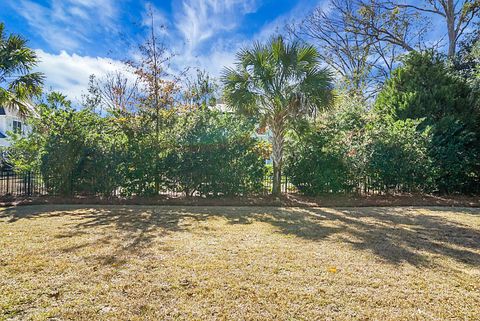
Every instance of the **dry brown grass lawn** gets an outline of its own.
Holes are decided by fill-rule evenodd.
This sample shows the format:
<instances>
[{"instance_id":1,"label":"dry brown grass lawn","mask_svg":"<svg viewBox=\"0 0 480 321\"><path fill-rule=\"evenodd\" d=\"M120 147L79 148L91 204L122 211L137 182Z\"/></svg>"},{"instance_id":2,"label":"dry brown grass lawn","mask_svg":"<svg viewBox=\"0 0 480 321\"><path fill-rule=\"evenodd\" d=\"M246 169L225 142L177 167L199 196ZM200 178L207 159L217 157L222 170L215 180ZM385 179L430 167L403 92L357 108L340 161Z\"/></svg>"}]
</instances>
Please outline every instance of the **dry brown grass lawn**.
<instances>
[{"instance_id":1,"label":"dry brown grass lawn","mask_svg":"<svg viewBox=\"0 0 480 321\"><path fill-rule=\"evenodd\" d=\"M82 319L86 320L121 319L267 320L364 319L387 320L443 319L480 320L480 209L452 208L363 208L353 209L237 207L59 206L28 206L0 210L0 319Z\"/></svg>"}]
</instances>

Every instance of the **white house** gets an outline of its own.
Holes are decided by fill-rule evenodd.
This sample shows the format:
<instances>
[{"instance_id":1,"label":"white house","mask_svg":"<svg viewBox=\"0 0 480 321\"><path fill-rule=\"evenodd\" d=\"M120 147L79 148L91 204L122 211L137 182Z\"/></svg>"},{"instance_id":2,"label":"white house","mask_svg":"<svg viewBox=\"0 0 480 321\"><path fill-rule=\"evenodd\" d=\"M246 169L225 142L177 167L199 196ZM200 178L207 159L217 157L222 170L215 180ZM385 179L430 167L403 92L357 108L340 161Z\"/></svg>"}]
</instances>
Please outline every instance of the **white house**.
<instances>
[{"instance_id":1,"label":"white house","mask_svg":"<svg viewBox=\"0 0 480 321\"><path fill-rule=\"evenodd\" d=\"M8 147L11 143L8 137L7 132L15 132L22 133L26 130L24 121L17 111L9 108L0 107L0 147Z\"/></svg>"}]
</instances>

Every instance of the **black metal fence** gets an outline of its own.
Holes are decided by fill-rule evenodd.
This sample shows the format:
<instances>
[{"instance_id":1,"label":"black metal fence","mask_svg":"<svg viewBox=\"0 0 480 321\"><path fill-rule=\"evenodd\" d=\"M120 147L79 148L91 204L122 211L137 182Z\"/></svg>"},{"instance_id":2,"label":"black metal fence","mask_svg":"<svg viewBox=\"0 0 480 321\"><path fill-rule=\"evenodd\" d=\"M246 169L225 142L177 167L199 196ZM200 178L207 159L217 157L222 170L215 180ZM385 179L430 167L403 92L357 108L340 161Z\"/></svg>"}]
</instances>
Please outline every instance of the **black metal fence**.
<instances>
[{"instance_id":1,"label":"black metal fence","mask_svg":"<svg viewBox=\"0 0 480 321\"><path fill-rule=\"evenodd\" d=\"M57 194L54 190L52 184L48 184L49 180L45 178L38 172L19 172L12 170L4 170L0 172L0 197L17 197L53 196ZM174 197L181 197L187 194L174 184L169 184L169 187L163 186L160 187L159 195ZM273 177L266 174L262 181L262 185L259 193L265 195L272 193L273 183ZM285 194L297 192L295 187L288 178L284 176L281 183L281 192ZM113 190L109 196L117 197L122 196L124 191L122 187L118 187ZM97 196L90 193L71 191L70 195L82 195ZM200 193L193 193L192 196L198 196Z\"/></svg>"},{"instance_id":2,"label":"black metal fence","mask_svg":"<svg viewBox=\"0 0 480 321\"><path fill-rule=\"evenodd\" d=\"M39 173L31 172L26 172L20 173L13 171L7 170L9 171L0 171L0 196L12 196L16 197L21 196L32 196L47 195L47 190L44 181Z\"/></svg>"},{"instance_id":3,"label":"black metal fence","mask_svg":"<svg viewBox=\"0 0 480 321\"><path fill-rule=\"evenodd\" d=\"M66 187L67 192L65 192L65 185L63 193L58 192L58 185L54 185L59 180L47 179L42 176L40 172L20 172L12 170L0 170L0 197L25 197L66 195L75 196L87 196L120 197L128 195L137 196L146 196L127 191L125 187L120 186L112 188L107 188L108 192L92 192L92 187L97 186L99 180L103 180L106 178L96 178L90 181L82 181L82 187L73 187L73 178L70 186ZM351 184L341 190L331 189L326 185L324 193L367 195L384 195L390 193L399 193L407 191L416 192L408 186L399 185L394 188L382 186L375 188L369 178L366 178L359 182L351 182ZM181 184L174 182L168 182L159 186L158 195L170 197L197 196L202 196L201 192L197 190L189 192L185 191ZM261 183L260 189L256 188L255 195L266 195L271 194L273 186L273 176L266 174ZM287 176L283 176L281 183L281 192L284 194L297 193L305 190L302 186L296 187ZM212 181L208 180L203 183L207 188ZM220 193L215 195L207 194L210 196L220 196L225 194ZM156 195L151 193L146 193L149 195Z\"/></svg>"}]
</instances>

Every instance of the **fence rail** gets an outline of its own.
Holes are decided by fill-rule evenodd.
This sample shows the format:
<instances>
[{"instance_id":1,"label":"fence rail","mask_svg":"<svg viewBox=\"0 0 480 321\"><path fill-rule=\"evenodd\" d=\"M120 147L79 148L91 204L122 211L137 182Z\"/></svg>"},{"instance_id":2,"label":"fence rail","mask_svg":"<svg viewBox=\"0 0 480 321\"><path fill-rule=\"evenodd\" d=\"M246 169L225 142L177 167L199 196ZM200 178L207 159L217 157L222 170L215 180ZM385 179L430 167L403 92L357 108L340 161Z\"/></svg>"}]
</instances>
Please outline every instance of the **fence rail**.
<instances>
[{"instance_id":1,"label":"fence rail","mask_svg":"<svg viewBox=\"0 0 480 321\"><path fill-rule=\"evenodd\" d=\"M4 170L0 172L0 197L20 197L41 196L45 195L52 196L62 195L81 196L100 196L119 197L127 195L139 196L139 194L128 192L124 186L111 187L108 192L86 192L99 183L106 178L95 178L90 181L84 181L82 186L86 188L75 189L71 183L70 188L66 187L67 193L54 192L59 189L54 184L55 180L45 178L38 172L19 172L12 170ZM374 189L369 178L366 178L359 182L351 182L345 188L341 189L325 186L323 193L332 193L370 195L384 195L390 193L415 192L416 191L409 186L398 185L394 188L383 186ZM187 192L181 188L179 183L172 181L160 186L158 195L171 197L194 196L200 196L202 195L198 190ZM281 192L284 194L295 193L304 191L304 187L300 186L295 186L288 177L283 176L281 183ZM247 194L266 195L272 193L273 183L273 177L269 175L265 175L257 192ZM214 184L223 182L214 182L207 180L202 184ZM221 192L214 195L209 193L208 196L221 196L226 194ZM73 183L73 179L69 178L64 181Z\"/></svg>"},{"instance_id":2,"label":"fence rail","mask_svg":"<svg viewBox=\"0 0 480 321\"><path fill-rule=\"evenodd\" d=\"M19 197L42 196L54 196L58 195L52 185L48 184L49 180L45 178L38 172L19 172L11 170L4 171L0 171L0 197ZM178 188L174 181L168 186L161 186L158 194L171 197L181 197L186 195L185 191ZM273 187L273 178L267 174L263 179L259 194L270 194ZM297 191L295 187L288 178L284 176L281 183L281 192L285 194L292 193ZM124 188L120 186L113 189L109 196L118 197L123 195ZM73 196L77 195L90 196L97 196L93 193L80 192L72 190L69 194ZM199 196L198 192L190 194L193 196Z\"/></svg>"},{"instance_id":3,"label":"fence rail","mask_svg":"<svg viewBox=\"0 0 480 321\"><path fill-rule=\"evenodd\" d=\"M44 181L39 173L29 172L23 172L19 173L14 171L0 171L0 196L32 196L47 195L47 190Z\"/></svg>"}]
</instances>

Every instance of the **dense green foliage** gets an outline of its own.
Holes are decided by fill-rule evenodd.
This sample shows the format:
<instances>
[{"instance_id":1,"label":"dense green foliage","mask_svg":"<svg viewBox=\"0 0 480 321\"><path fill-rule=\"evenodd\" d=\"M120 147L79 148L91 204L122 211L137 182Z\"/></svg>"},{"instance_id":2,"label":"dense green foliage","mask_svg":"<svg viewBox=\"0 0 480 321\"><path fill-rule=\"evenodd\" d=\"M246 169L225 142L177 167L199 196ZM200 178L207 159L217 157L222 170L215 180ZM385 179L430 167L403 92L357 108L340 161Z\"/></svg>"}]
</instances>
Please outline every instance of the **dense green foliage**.
<instances>
[{"instance_id":1,"label":"dense green foliage","mask_svg":"<svg viewBox=\"0 0 480 321\"><path fill-rule=\"evenodd\" d=\"M300 192L309 195L329 193L480 193L480 40L477 33L462 42L457 55L447 58L434 51L411 52L402 56L374 99L359 94L333 92L331 72L320 67L319 54L312 45L276 37L266 44L257 43L239 53L235 67L225 69L223 76L223 100L237 113L229 113L215 106L219 100L219 87L206 72L198 71L195 78L181 80L166 74L168 66L161 63L150 44L141 51L142 63L128 65L137 79L132 82L120 72L102 81L92 81L82 104L74 106L60 93L51 93L38 102L35 113L26 119L29 125L24 133L7 133L13 142L7 158L16 171L39 171L49 192L58 195L155 196L168 191L185 195L207 197L254 194L265 190L265 176L273 177L273 195L281 193L282 169ZM41 93L42 74L31 72L36 63L36 53L26 47L26 41L17 35L5 35L4 26L0 23L0 85L0 103L26 113L29 99ZM262 142L254 132L266 132ZM272 159L272 166L265 166L265 159Z\"/></svg>"},{"instance_id":2,"label":"dense green foliage","mask_svg":"<svg viewBox=\"0 0 480 321\"><path fill-rule=\"evenodd\" d=\"M151 132L139 116L122 117L114 116L101 117L88 108L76 110L71 107L69 102L57 94L51 94L40 107L39 117L32 120L32 130L27 137L16 136L10 155L17 169L40 170L50 192L63 195L76 194L98 194L108 196L114 194L147 196L156 194L155 174L158 170L162 190L177 190L190 196L196 194L204 196L235 195L259 192L264 175L264 161L262 151L257 141L252 137L253 125L245 119L208 110L197 110L184 113L164 112L162 134L159 139Z\"/></svg>"},{"instance_id":3,"label":"dense green foliage","mask_svg":"<svg viewBox=\"0 0 480 321\"><path fill-rule=\"evenodd\" d=\"M114 161L116 159L115 146L109 120L101 117L88 109L76 110L71 107L71 103L60 94L54 93L48 96L45 102L38 105L38 116L31 119L30 125L32 129L26 137L16 136L10 152L10 158L15 168L19 169L40 171L44 178L47 189L52 193L65 195L70 194L97 193L107 195L111 193L117 185L115 173L119 163Z\"/></svg>"},{"instance_id":4,"label":"dense green foliage","mask_svg":"<svg viewBox=\"0 0 480 321\"><path fill-rule=\"evenodd\" d=\"M434 125L432 139L429 147L430 153L435 170L433 174L438 190L442 193L450 193L455 192L464 193L479 192L480 188L480 125L477 120L473 120L479 115L471 114L472 120L459 119L453 115L444 118Z\"/></svg>"},{"instance_id":5,"label":"dense green foliage","mask_svg":"<svg viewBox=\"0 0 480 321\"><path fill-rule=\"evenodd\" d=\"M292 182L299 190L299 191L308 195L312 195L331 192L336 193L349 190L348 182L349 172L348 167L343 158L336 150L330 148L329 133L320 131L314 131L304 136L302 140L298 142L296 149L292 149L292 153L287 155L286 172Z\"/></svg>"},{"instance_id":6,"label":"dense green foliage","mask_svg":"<svg viewBox=\"0 0 480 321\"><path fill-rule=\"evenodd\" d=\"M447 61L428 52L411 54L404 58L403 65L396 69L375 101L375 108L370 109L357 99L356 107L352 97L338 102L339 107L332 113L328 114L313 128L296 135L293 141L294 149L288 159L288 172L299 189L309 194L346 191L411 192L474 193L480 190L480 115L477 90L474 82L449 67Z\"/></svg>"},{"instance_id":7,"label":"dense green foliage","mask_svg":"<svg viewBox=\"0 0 480 321\"><path fill-rule=\"evenodd\" d=\"M163 160L164 171L168 179L167 183L177 185L187 196L197 192L201 195L230 195L243 194L260 191L262 181L264 177L264 160L258 143L252 136L252 125L232 114L224 114L205 110L185 115L179 119L174 132L173 146L169 148Z\"/></svg>"},{"instance_id":8,"label":"dense green foliage","mask_svg":"<svg viewBox=\"0 0 480 321\"><path fill-rule=\"evenodd\" d=\"M444 192L469 192L476 188L480 182L480 112L478 102L478 94L469 81L453 70L449 68L444 60L430 53L412 53L406 58L402 67L398 68L386 83L376 102L376 106L379 111L388 112L396 119L423 118L425 124L431 126L432 138L429 145L429 153L435 168L432 176L439 191Z\"/></svg>"},{"instance_id":9,"label":"dense green foliage","mask_svg":"<svg viewBox=\"0 0 480 321\"><path fill-rule=\"evenodd\" d=\"M310 195L325 193L354 192L370 192L421 191L425 190L428 184L428 174L429 162L426 149L427 134L422 134L417 131L418 122L412 120L396 121L389 119L380 120L374 112L369 111L360 103L344 102L331 113L322 118L316 127L300 130L301 133L293 136L290 142L293 151L287 158L287 172L293 182L303 192Z\"/></svg>"},{"instance_id":10,"label":"dense green foliage","mask_svg":"<svg viewBox=\"0 0 480 321\"><path fill-rule=\"evenodd\" d=\"M365 172L368 179L368 188L380 191L394 191L417 192L428 191L431 185L429 174L429 159L427 155L427 150L428 132L423 133L418 131L418 122L411 119L404 120L399 120L386 123L372 123L368 132L365 138L366 167Z\"/></svg>"},{"instance_id":11,"label":"dense green foliage","mask_svg":"<svg viewBox=\"0 0 480 321\"><path fill-rule=\"evenodd\" d=\"M403 65L394 71L391 78L387 80L375 103L376 109L383 114L389 114L396 119L408 119L425 118L426 122L431 124L451 114L466 116L473 112L474 106L471 101L470 88L464 79L458 75L448 70L444 60L432 52L420 53L413 52L405 57Z\"/></svg>"}]
</instances>

